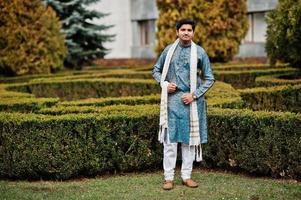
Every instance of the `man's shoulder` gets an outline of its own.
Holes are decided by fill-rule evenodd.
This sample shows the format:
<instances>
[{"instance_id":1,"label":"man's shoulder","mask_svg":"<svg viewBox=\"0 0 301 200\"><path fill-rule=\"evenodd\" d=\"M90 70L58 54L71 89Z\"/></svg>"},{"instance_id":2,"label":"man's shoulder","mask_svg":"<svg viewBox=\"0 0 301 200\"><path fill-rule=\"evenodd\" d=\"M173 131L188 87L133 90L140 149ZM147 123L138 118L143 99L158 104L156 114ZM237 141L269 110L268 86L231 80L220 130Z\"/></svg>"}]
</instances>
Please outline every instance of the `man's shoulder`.
<instances>
[{"instance_id":1,"label":"man's shoulder","mask_svg":"<svg viewBox=\"0 0 301 200\"><path fill-rule=\"evenodd\" d=\"M164 48L164 52L169 50L173 44L172 42L171 44L169 44Z\"/></svg>"},{"instance_id":2,"label":"man's shoulder","mask_svg":"<svg viewBox=\"0 0 301 200\"><path fill-rule=\"evenodd\" d=\"M165 47L161 53L161 55L166 55L168 51L172 45L173 44L169 44L166 46Z\"/></svg>"},{"instance_id":3,"label":"man's shoulder","mask_svg":"<svg viewBox=\"0 0 301 200\"><path fill-rule=\"evenodd\" d=\"M199 45L197 45L197 49L198 53L202 54L206 54L206 52L204 48Z\"/></svg>"}]
</instances>

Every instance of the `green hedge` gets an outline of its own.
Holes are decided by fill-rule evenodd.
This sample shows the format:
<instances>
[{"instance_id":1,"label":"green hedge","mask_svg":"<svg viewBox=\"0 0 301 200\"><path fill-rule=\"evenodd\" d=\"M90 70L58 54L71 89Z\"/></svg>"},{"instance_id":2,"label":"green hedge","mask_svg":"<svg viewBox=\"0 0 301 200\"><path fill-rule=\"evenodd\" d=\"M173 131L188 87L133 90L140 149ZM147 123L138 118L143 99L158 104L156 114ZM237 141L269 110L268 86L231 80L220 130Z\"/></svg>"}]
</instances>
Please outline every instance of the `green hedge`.
<instances>
[{"instance_id":1,"label":"green hedge","mask_svg":"<svg viewBox=\"0 0 301 200\"><path fill-rule=\"evenodd\" d=\"M0 153L0 174L2 177L17 178L46 178L65 179L81 175L92 175L99 174L110 171L122 171L145 170L161 166L161 146L157 141L156 129L158 124L157 115L158 110L150 106L149 109L143 108L148 113L138 112L132 112L130 115L126 114L113 114L105 116L99 113L92 115L66 115L53 117L45 115L27 114L16 114L0 113L1 138Z\"/></svg>"},{"instance_id":2,"label":"green hedge","mask_svg":"<svg viewBox=\"0 0 301 200\"><path fill-rule=\"evenodd\" d=\"M214 85L205 95L208 101L208 106L218 107L223 108L227 108L229 107L234 108L238 108L242 107L243 102L238 91L233 88L230 84L228 84L218 81L216 81Z\"/></svg>"},{"instance_id":3,"label":"green hedge","mask_svg":"<svg viewBox=\"0 0 301 200\"><path fill-rule=\"evenodd\" d=\"M91 112L96 108L88 107L86 106L96 106L94 107L113 105L122 104L129 105L152 104L160 104L160 94L156 94L145 96L112 97L106 98L88 99L72 101L68 101L58 102L58 99L45 98L34 98L32 94L8 91L5 90L5 87L2 87L3 93L0 94L0 100L2 97L2 101L0 104L0 111L15 111L26 112L33 112L40 111L37 113L51 114L78 113L84 113ZM231 85L217 81L214 86L206 95L208 102L208 106L223 107L228 107L233 104L236 105L240 103L241 101L239 94ZM17 86L26 90L26 84L17 84ZM77 108L77 106L85 106L85 109L81 108ZM56 104L58 106L51 107ZM69 108L63 108L65 107L71 107Z\"/></svg>"},{"instance_id":4,"label":"green hedge","mask_svg":"<svg viewBox=\"0 0 301 200\"><path fill-rule=\"evenodd\" d=\"M290 85L301 84L301 72L296 73L296 72L294 73L289 73L279 74L264 76L257 77L255 81L256 82L256 86L266 87L270 86L285 85Z\"/></svg>"},{"instance_id":5,"label":"green hedge","mask_svg":"<svg viewBox=\"0 0 301 200\"><path fill-rule=\"evenodd\" d=\"M148 95L160 92L160 88L158 84L153 80L131 79L115 79L104 78L102 79L91 79L65 80L50 81L46 80L39 82L32 82L24 84L11 85L7 87L7 90L11 90L21 92L26 92L34 94L37 97L58 97L62 100L71 100L89 98L107 97L128 96L135 96Z\"/></svg>"},{"instance_id":6,"label":"green hedge","mask_svg":"<svg viewBox=\"0 0 301 200\"><path fill-rule=\"evenodd\" d=\"M0 126L2 131L0 135L0 176L10 178L23 178L66 179L82 175L94 175L106 172L120 171L125 172L161 168L162 156L162 147L157 140L159 109L159 105L143 105L145 106L132 107L126 111L120 112L127 109L123 106L110 107L111 115L99 113L81 114L72 114L55 116L32 114L8 113L0 113ZM208 115L209 143L203 146L205 161L203 165L209 167L219 167L233 169L240 169L254 173L278 177L282 176L301 179L301 115L289 113L261 112L254 112L247 110L223 109L211 108Z\"/></svg>"},{"instance_id":7,"label":"green hedge","mask_svg":"<svg viewBox=\"0 0 301 200\"><path fill-rule=\"evenodd\" d=\"M138 96L120 97L100 98L96 98L72 101L64 101L58 104L60 105L65 106L103 106L121 104L131 105L148 104L160 104L160 94L152 94L154 95ZM208 105L213 106L219 106L227 103L240 102L241 98L238 91L236 91L231 85L222 82L216 81L213 87L206 93L206 97L208 100Z\"/></svg>"},{"instance_id":8,"label":"green hedge","mask_svg":"<svg viewBox=\"0 0 301 200\"><path fill-rule=\"evenodd\" d=\"M289 66L287 65L283 65L285 64L272 66L269 64L227 64L221 63L223 64L213 64L212 68L213 68L214 72L216 70L230 71L234 71L253 70L267 70L276 69L285 68Z\"/></svg>"},{"instance_id":9,"label":"green hedge","mask_svg":"<svg viewBox=\"0 0 301 200\"><path fill-rule=\"evenodd\" d=\"M114 105L123 104L130 105L149 104L159 104L160 102L160 94L152 94L154 95L141 96L137 96L119 97L97 98L88 99L72 101L64 101L58 104L61 106L103 106Z\"/></svg>"},{"instance_id":10,"label":"green hedge","mask_svg":"<svg viewBox=\"0 0 301 200\"><path fill-rule=\"evenodd\" d=\"M85 75L94 74L95 72L96 71L91 72L82 70L83 71L73 71L66 69L64 70L59 71L61 72L51 74L47 74L31 75L27 75L11 77L0 77L0 83L22 83L31 81L37 79L63 79L63 77L75 75Z\"/></svg>"},{"instance_id":11,"label":"green hedge","mask_svg":"<svg viewBox=\"0 0 301 200\"><path fill-rule=\"evenodd\" d=\"M31 97L35 97L34 96L33 94L18 92L11 91L7 91L6 88L6 87L8 87L3 84L1 84L0 87L0 98L17 98L15 97L19 98L22 97L24 98L29 97L27 98Z\"/></svg>"},{"instance_id":12,"label":"green hedge","mask_svg":"<svg viewBox=\"0 0 301 200\"><path fill-rule=\"evenodd\" d=\"M43 108L47 108L53 106L59 102L59 99L57 98L25 98L21 97L17 98L12 98L8 97L10 98L0 98L0 113L1 111L10 112L35 112Z\"/></svg>"},{"instance_id":13,"label":"green hedge","mask_svg":"<svg viewBox=\"0 0 301 200\"><path fill-rule=\"evenodd\" d=\"M301 112L301 84L297 85L292 85L294 86L288 85L271 87L265 88L266 87L240 90L241 97L244 102L245 106L254 110L265 110L278 111L282 111Z\"/></svg>"},{"instance_id":14,"label":"green hedge","mask_svg":"<svg viewBox=\"0 0 301 200\"><path fill-rule=\"evenodd\" d=\"M229 83L235 88L247 88L256 86L256 85L255 81L256 77L266 75L278 74L286 72L293 72L297 71L296 69L292 68L280 68L280 69L260 70L251 70L231 71L215 71L214 74L216 79L223 82Z\"/></svg>"},{"instance_id":15,"label":"green hedge","mask_svg":"<svg viewBox=\"0 0 301 200\"><path fill-rule=\"evenodd\" d=\"M85 79L89 79L108 78L121 78L148 79L153 79L151 73L149 72L137 72L129 70L108 70L104 72L99 72L91 74L78 74L62 76L45 78L35 79L34 79L31 81L32 83L39 82L64 80L70 80Z\"/></svg>"},{"instance_id":16,"label":"green hedge","mask_svg":"<svg viewBox=\"0 0 301 200\"><path fill-rule=\"evenodd\" d=\"M263 175L269 175L275 177L287 177L301 179L301 115L297 114L276 112L270 112L229 109L216 109L209 112L209 142L205 147L205 164L209 167L217 167L233 169L241 169L253 173Z\"/></svg>"},{"instance_id":17,"label":"green hedge","mask_svg":"<svg viewBox=\"0 0 301 200\"><path fill-rule=\"evenodd\" d=\"M122 104L120 105L111 105L102 107L94 106L79 106L81 107L75 106L58 106L50 108L44 108L38 111L37 114L57 115L72 114L76 114L97 113L101 113L105 115L110 115L115 113L118 114L128 114L133 112L133 113L137 112L137 110L141 111L142 110L146 107L148 108L152 106L155 109L157 109L157 105L153 104L133 105L126 105Z\"/></svg>"}]
</instances>

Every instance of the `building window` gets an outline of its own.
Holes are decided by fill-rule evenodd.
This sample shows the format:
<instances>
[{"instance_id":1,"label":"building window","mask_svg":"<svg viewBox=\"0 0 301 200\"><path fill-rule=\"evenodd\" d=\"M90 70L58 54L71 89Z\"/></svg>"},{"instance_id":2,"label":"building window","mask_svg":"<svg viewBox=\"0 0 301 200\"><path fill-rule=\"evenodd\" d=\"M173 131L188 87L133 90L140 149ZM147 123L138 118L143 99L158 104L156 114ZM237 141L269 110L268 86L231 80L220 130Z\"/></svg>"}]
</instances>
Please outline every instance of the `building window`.
<instances>
[{"instance_id":1,"label":"building window","mask_svg":"<svg viewBox=\"0 0 301 200\"><path fill-rule=\"evenodd\" d=\"M266 35L267 25L265 21L265 12L259 12L257 13L249 13L248 15L248 19L249 27L248 32L244 40L245 43L249 43L264 42L266 41Z\"/></svg>"},{"instance_id":2,"label":"building window","mask_svg":"<svg viewBox=\"0 0 301 200\"><path fill-rule=\"evenodd\" d=\"M142 21L138 21L139 30L140 34L140 45L142 46L146 46L150 44L150 40L149 25L149 20L140 20Z\"/></svg>"}]
</instances>

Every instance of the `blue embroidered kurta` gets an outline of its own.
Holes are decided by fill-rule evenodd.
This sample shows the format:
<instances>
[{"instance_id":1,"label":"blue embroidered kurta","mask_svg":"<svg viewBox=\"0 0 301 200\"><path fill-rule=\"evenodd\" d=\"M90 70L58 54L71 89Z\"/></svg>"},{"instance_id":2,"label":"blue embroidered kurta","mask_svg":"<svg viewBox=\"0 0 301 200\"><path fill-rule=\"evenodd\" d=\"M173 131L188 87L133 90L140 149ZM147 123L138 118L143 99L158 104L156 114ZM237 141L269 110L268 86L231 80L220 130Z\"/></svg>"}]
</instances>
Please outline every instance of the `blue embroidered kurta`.
<instances>
[{"instance_id":1,"label":"blue embroidered kurta","mask_svg":"<svg viewBox=\"0 0 301 200\"><path fill-rule=\"evenodd\" d=\"M168 94L168 119L169 137L171 144L176 142L189 144L190 134L190 112L189 105L184 104L180 97L185 93L190 93L190 57L191 45L185 46L179 44L174 52L165 81L176 83L177 87L176 92ZM199 76L197 76L197 89L193 92L197 98L197 102L201 143L207 143L207 107L204 95L214 83L214 78L208 56L203 48L197 45L197 54L198 60L197 65L198 69L202 74L205 80L204 84ZM168 50L172 45L168 45L163 51L153 69L153 78L160 84L162 70L163 70L164 63Z\"/></svg>"}]
</instances>

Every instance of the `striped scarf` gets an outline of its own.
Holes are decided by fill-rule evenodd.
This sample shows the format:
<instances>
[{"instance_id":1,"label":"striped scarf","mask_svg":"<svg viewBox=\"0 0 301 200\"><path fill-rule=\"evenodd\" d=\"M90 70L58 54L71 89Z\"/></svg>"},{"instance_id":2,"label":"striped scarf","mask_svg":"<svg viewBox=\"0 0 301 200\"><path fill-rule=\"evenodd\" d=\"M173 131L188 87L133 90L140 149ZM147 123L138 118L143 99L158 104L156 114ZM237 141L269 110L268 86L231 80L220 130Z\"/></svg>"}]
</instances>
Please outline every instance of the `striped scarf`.
<instances>
[{"instance_id":1,"label":"striped scarf","mask_svg":"<svg viewBox=\"0 0 301 200\"><path fill-rule=\"evenodd\" d=\"M169 67L173 54L179 42L178 38L172 45L168 51L164 64L160 84L162 89L161 92L160 115L160 119L158 139L161 143L165 142L170 143L169 139L168 126L168 111L167 107L168 99L168 90L167 88L169 83L165 80ZM199 120L198 115L197 104L194 100L190 105L190 135L189 146L195 146L196 152L196 161L202 161L202 151L199 132ZM196 81L197 75L197 48L195 43L191 41L190 64L190 78L191 86L190 91L191 93L196 90L197 80Z\"/></svg>"}]
</instances>

